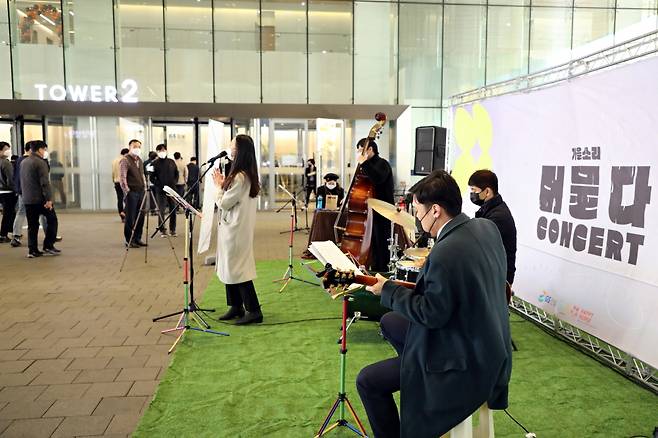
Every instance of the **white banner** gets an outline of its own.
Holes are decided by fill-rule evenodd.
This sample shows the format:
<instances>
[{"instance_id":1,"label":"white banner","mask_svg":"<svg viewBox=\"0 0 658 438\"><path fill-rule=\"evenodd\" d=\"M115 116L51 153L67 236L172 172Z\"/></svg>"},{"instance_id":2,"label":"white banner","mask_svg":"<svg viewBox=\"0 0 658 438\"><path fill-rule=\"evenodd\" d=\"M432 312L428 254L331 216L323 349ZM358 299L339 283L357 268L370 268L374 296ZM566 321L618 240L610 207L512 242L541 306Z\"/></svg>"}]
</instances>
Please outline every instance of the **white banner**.
<instances>
[{"instance_id":1,"label":"white banner","mask_svg":"<svg viewBox=\"0 0 658 438\"><path fill-rule=\"evenodd\" d=\"M658 208L651 203L653 188L658 187L658 113L655 109L658 95L655 79L658 74L658 57L583 77L545 89L497 97L453 109L453 148L451 155L453 174L466 194L467 177L476 169L489 168L498 174L500 192L512 211L518 231L517 271L514 288L517 295L654 366L658 366L658 232Z\"/></svg>"},{"instance_id":2,"label":"white banner","mask_svg":"<svg viewBox=\"0 0 658 438\"><path fill-rule=\"evenodd\" d=\"M198 247L198 253L201 254L209 249L215 223L214 217L215 203L217 193L212 176L212 169L206 175L204 183L204 190L202 211L203 215L200 231ZM224 139L224 124L220 122L210 119L209 124L208 142L206 156L199 162L205 162L210 158L219 154L221 150L225 150ZM215 167L219 167L219 159L214 162ZM199 170L203 172L205 167Z\"/></svg>"}]
</instances>

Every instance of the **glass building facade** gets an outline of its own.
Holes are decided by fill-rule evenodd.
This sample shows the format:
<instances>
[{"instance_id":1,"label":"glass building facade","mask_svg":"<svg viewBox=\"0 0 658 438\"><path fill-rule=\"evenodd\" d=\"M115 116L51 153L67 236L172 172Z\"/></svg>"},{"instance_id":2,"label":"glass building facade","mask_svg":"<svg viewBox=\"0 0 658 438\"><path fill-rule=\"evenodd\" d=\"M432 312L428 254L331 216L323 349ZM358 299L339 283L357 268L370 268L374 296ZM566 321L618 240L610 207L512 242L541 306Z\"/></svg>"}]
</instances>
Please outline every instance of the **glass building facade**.
<instances>
[{"instance_id":1,"label":"glass building facade","mask_svg":"<svg viewBox=\"0 0 658 438\"><path fill-rule=\"evenodd\" d=\"M390 104L411 106L411 126L440 125L452 95L560 64L580 55L656 29L658 0L431 0L414 2L309 0L0 0L0 99L26 100L109 101L275 104ZM151 142L193 140L197 147L186 155L202 152L204 129L192 129L188 121L158 125L157 120L82 116L49 117L40 121L25 115L22 141L45 136L63 146L62 156L71 188L84 173L108 172L105 162L131 137L145 138ZM262 167L278 160L279 149L309 157L314 152L314 120L286 121L242 120L252 134L258 131ZM340 164L327 164L327 169L344 170L358 122L345 120L335 142L342 148ZM111 197L96 196L88 207L72 188L64 204L86 208L111 207ZM268 138L291 138L284 148ZM98 182L83 185L85 190L100 190ZM277 182L271 181L267 188L273 190ZM0 124L0 134L9 127Z\"/></svg>"}]
</instances>

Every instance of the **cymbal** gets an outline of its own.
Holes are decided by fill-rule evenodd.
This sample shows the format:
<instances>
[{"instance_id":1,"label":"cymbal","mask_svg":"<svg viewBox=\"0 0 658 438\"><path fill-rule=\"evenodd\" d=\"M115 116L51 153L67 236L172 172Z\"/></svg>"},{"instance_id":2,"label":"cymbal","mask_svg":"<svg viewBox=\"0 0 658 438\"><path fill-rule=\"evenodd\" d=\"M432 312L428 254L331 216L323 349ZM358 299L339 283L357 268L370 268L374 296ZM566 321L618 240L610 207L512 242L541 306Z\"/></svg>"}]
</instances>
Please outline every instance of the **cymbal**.
<instances>
[{"instance_id":1,"label":"cymbal","mask_svg":"<svg viewBox=\"0 0 658 438\"><path fill-rule=\"evenodd\" d=\"M368 204L372 209L393 222L400 225L408 232L416 232L416 227L415 218L404 210L399 210L396 206L374 198L368 198Z\"/></svg>"},{"instance_id":2,"label":"cymbal","mask_svg":"<svg viewBox=\"0 0 658 438\"><path fill-rule=\"evenodd\" d=\"M430 250L427 248L408 248L404 250L404 254L408 257L414 260L425 259L429 254Z\"/></svg>"}]
</instances>

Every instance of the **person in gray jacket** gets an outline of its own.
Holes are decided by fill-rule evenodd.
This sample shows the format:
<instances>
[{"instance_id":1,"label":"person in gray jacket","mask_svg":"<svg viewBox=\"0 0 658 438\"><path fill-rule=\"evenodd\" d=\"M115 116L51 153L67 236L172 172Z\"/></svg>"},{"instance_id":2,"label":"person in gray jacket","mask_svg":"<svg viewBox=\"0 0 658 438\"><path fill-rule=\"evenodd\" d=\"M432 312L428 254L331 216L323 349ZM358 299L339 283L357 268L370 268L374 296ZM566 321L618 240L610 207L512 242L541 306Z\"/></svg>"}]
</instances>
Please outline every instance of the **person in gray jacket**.
<instances>
[{"instance_id":1,"label":"person in gray jacket","mask_svg":"<svg viewBox=\"0 0 658 438\"><path fill-rule=\"evenodd\" d=\"M57 255L62 252L55 248L54 244L56 240L58 224L57 216L54 209L52 198L52 190L50 185L48 164L44 161L47 155L47 144L41 140L35 140L28 143L31 154L22 161L20 172L23 203L25 207L28 225L28 258L39 257L43 255ZM43 252L39 251L38 246L39 215L43 215L46 219L47 224L43 246Z\"/></svg>"}]
</instances>

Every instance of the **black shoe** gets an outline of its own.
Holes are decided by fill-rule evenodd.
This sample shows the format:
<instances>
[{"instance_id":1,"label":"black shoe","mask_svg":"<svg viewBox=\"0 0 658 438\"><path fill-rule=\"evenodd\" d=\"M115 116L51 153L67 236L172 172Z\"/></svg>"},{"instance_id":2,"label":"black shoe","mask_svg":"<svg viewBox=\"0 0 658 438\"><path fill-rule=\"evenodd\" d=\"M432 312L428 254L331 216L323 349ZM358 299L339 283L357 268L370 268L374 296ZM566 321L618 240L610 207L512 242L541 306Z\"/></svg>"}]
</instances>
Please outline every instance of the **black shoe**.
<instances>
[{"instance_id":1,"label":"black shoe","mask_svg":"<svg viewBox=\"0 0 658 438\"><path fill-rule=\"evenodd\" d=\"M138 246L139 247L145 247L149 245L147 244L146 243L141 241L137 241L136 243Z\"/></svg>"},{"instance_id":2,"label":"black shoe","mask_svg":"<svg viewBox=\"0 0 658 438\"><path fill-rule=\"evenodd\" d=\"M139 247L141 246L134 242L130 243L130 244L126 242L125 245L128 248L141 248Z\"/></svg>"},{"instance_id":3,"label":"black shoe","mask_svg":"<svg viewBox=\"0 0 658 438\"><path fill-rule=\"evenodd\" d=\"M34 258L41 257L45 254L42 252L37 250L35 251L31 251L29 252L27 257L30 258Z\"/></svg>"},{"instance_id":4,"label":"black shoe","mask_svg":"<svg viewBox=\"0 0 658 438\"><path fill-rule=\"evenodd\" d=\"M262 323L263 319L263 317L262 313L260 310L253 312L246 312L246 314L241 318L237 320L235 324L238 325L245 325L255 323Z\"/></svg>"},{"instance_id":5,"label":"black shoe","mask_svg":"<svg viewBox=\"0 0 658 438\"><path fill-rule=\"evenodd\" d=\"M60 236L56 236L55 241L56 242L61 242L63 238Z\"/></svg>"},{"instance_id":6,"label":"black shoe","mask_svg":"<svg viewBox=\"0 0 658 438\"><path fill-rule=\"evenodd\" d=\"M43 251L44 255L54 255L52 256L60 255L62 251L54 247L50 247L52 248L44 248Z\"/></svg>"},{"instance_id":7,"label":"black shoe","mask_svg":"<svg viewBox=\"0 0 658 438\"><path fill-rule=\"evenodd\" d=\"M7 243L12 242L10 241L13 240L6 236L0 236L0 243Z\"/></svg>"},{"instance_id":8,"label":"black shoe","mask_svg":"<svg viewBox=\"0 0 658 438\"><path fill-rule=\"evenodd\" d=\"M16 238L13 238L11 241L10 245L13 247L20 247L22 244L20 240Z\"/></svg>"},{"instance_id":9,"label":"black shoe","mask_svg":"<svg viewBox=\"0 0 658 438\"><path fill-rule=\"evenodd\" d=\"M231 306L227 312L223 315L219 317L219 320L230 320L236 318L240 318L244 316L245 312L242 306Z\"/></svg>"},{"instance_id":10,"label":"black shoe","mask_svg":"<svg viewBox=\"0 0 658 438\"><path fill-rule=\"evenodd\" d=\"M177 233L174 231L172 231L169 233L170 237L177 237Z\"/></svg>"}]
</instances>

